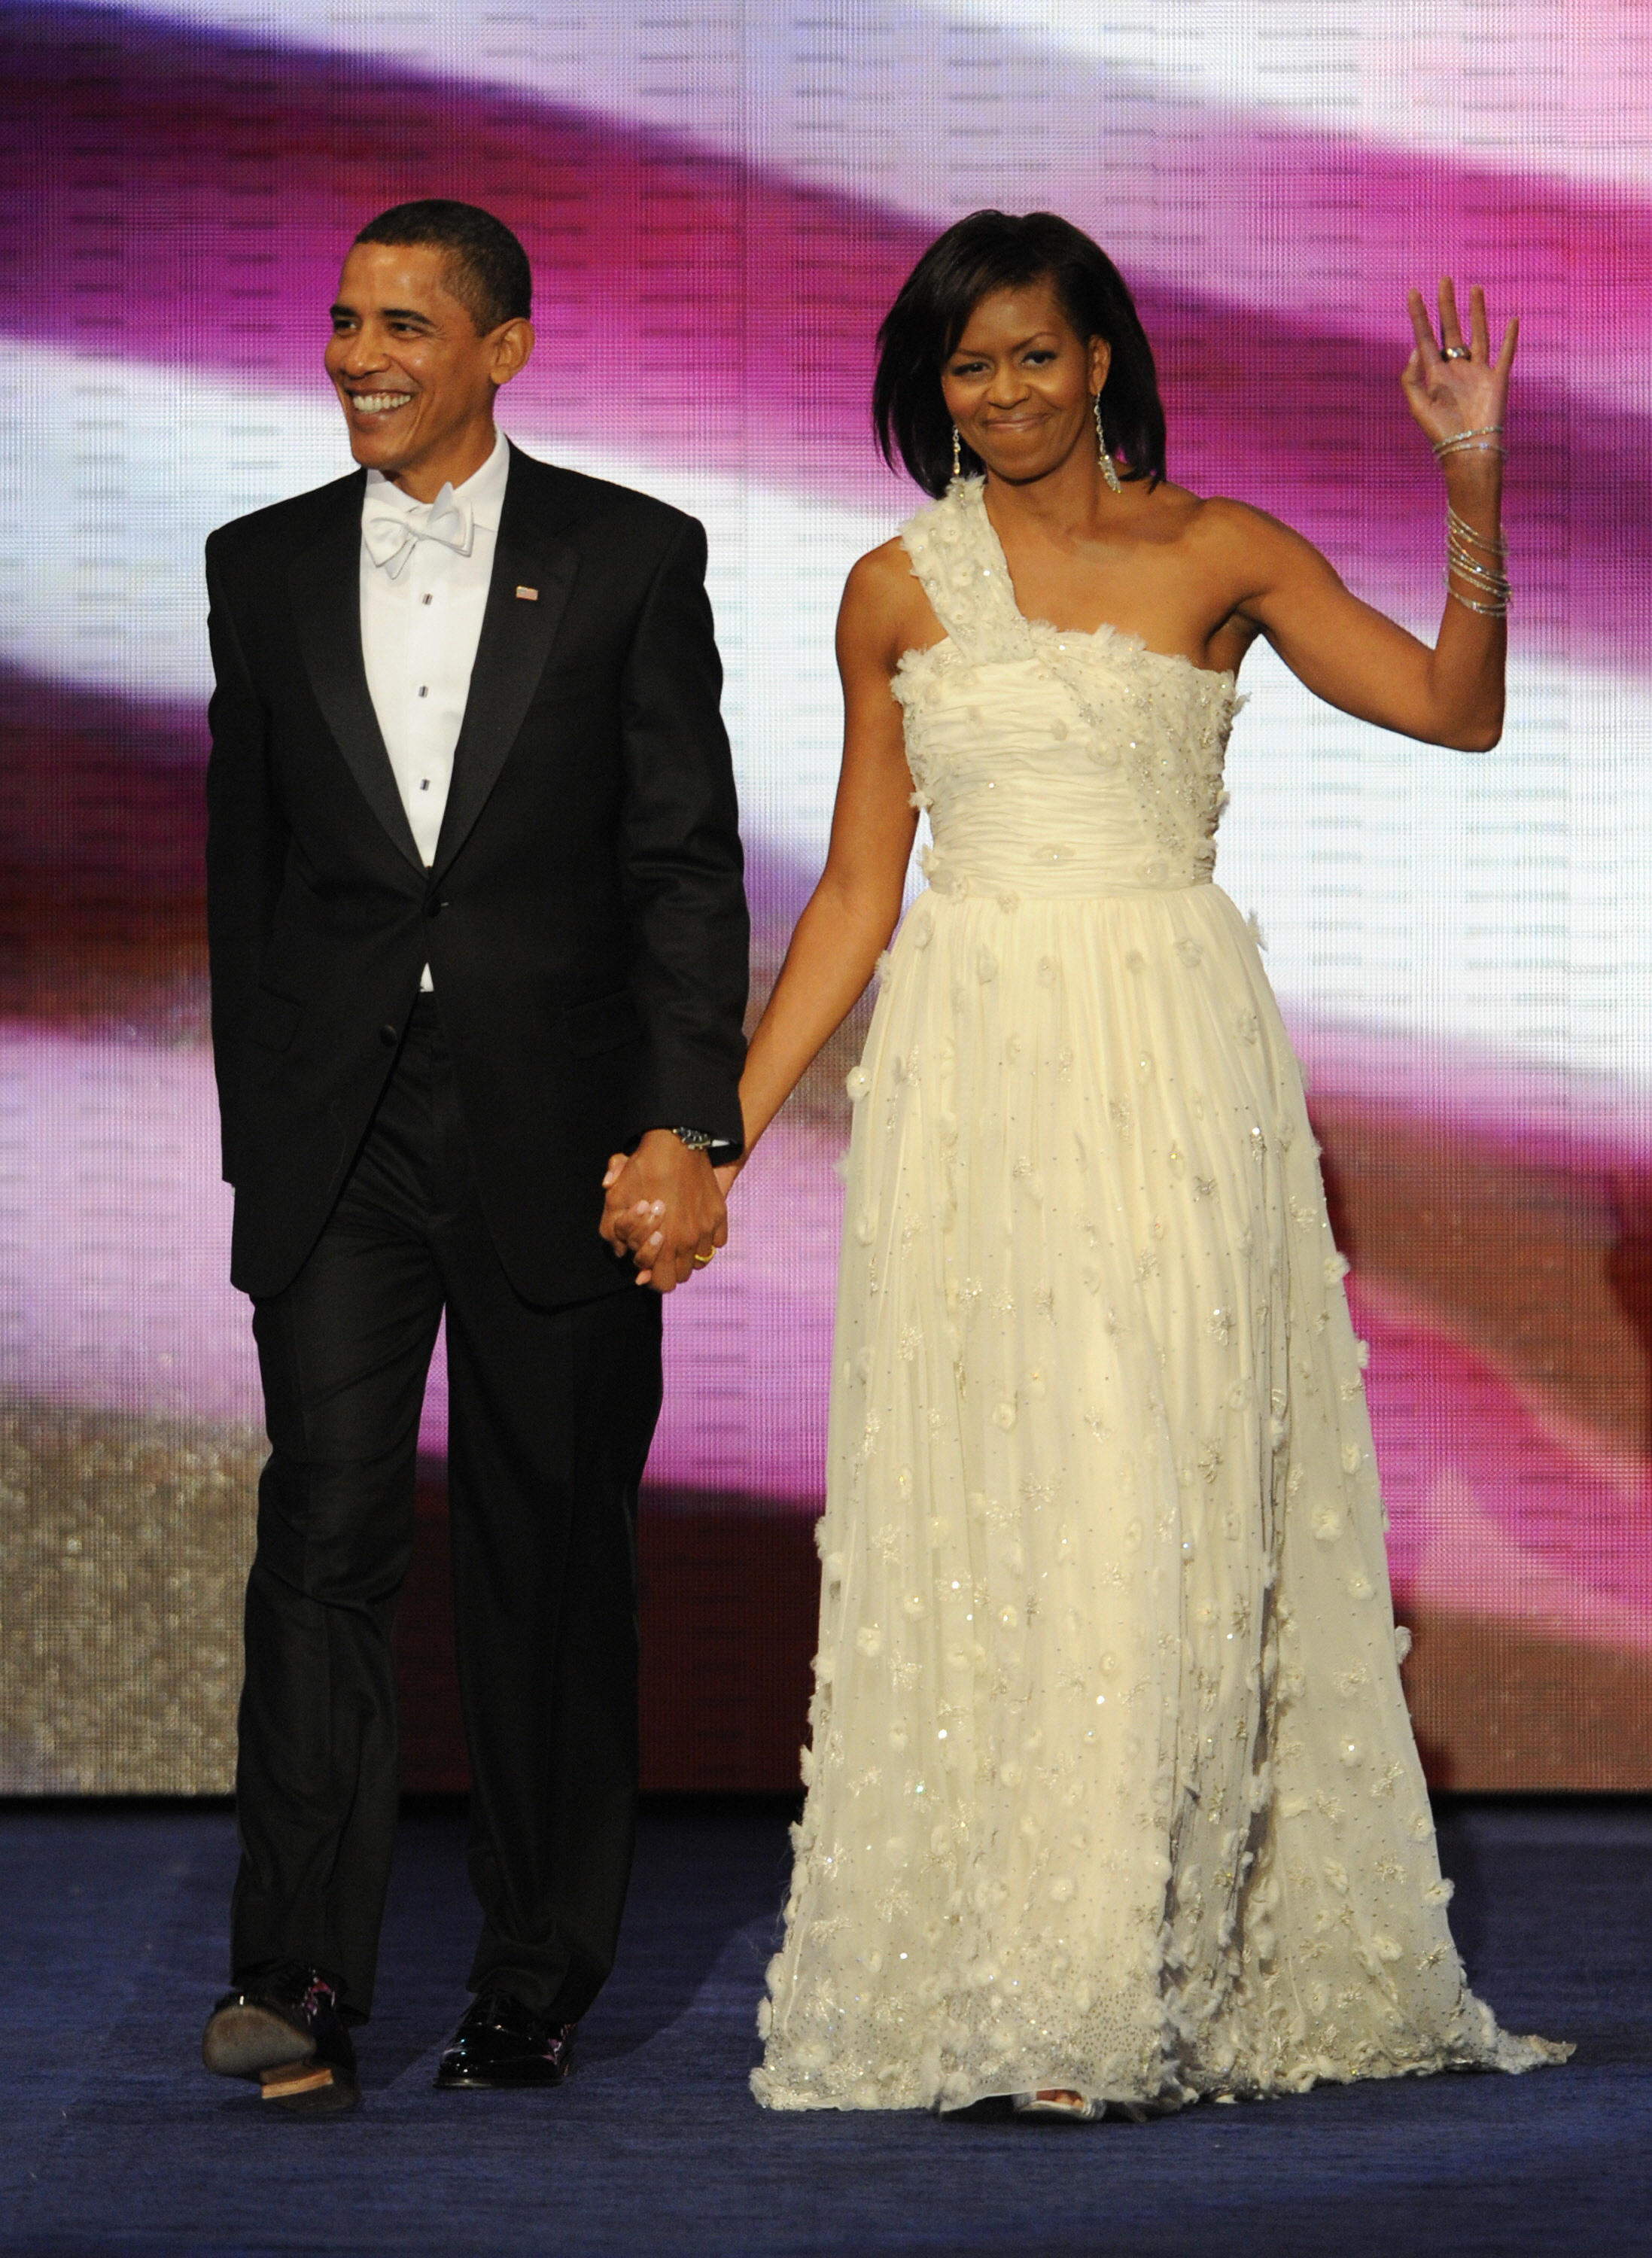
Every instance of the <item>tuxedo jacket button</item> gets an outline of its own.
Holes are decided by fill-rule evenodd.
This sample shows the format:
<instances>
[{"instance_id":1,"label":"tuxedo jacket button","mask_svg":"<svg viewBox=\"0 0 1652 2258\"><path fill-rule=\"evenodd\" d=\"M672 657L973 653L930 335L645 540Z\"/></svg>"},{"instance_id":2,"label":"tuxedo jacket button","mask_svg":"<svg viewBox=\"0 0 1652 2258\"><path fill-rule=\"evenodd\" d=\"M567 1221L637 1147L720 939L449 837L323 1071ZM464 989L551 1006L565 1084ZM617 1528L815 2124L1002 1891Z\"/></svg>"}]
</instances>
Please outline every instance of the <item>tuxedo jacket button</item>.
<instances>
[{"instance_id":1,"label":"tuxedo jacket button","mask_svg":"<svg viewBox=\"0 0 1652 2258\"><path fill-rule=\"evenodd\" d=\"M392 1024L386 1024L379 1029L379 1040L386 1047L394 1047L399 1040L399 1029Z\"/></svg>"}]
</instances>

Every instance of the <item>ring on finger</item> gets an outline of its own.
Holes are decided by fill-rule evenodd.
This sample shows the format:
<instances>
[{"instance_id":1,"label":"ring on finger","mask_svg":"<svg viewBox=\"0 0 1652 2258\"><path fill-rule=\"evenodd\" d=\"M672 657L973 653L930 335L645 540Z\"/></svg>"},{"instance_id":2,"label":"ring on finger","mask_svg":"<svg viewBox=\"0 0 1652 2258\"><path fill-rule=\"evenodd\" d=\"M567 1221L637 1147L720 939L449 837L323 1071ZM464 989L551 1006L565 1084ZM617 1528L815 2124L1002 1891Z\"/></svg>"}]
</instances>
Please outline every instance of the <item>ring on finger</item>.
<instances>
[{"instance_id":1,"label":"ring on finger","mask_svg":"<svg viewBox=\"0 0 1652 2258\"><path fill-rule=\"evenodd\" d=\"M1471 359L1471 348L1462 344L1453 344L1443 347L1440 357L1446 361L1467 360Z\"/></svg>"},{"instance_id":2,"label":"ring on finger","mask_svg":"<svg viewBox=\"0 0 1652 2258\"><path fill-rule=\"evenodd\" d=\"M697 1254L692 1257L693 1266L698 1267L707 1267L714 1258L713 1254Z\"/></svg>"}]
</instances>

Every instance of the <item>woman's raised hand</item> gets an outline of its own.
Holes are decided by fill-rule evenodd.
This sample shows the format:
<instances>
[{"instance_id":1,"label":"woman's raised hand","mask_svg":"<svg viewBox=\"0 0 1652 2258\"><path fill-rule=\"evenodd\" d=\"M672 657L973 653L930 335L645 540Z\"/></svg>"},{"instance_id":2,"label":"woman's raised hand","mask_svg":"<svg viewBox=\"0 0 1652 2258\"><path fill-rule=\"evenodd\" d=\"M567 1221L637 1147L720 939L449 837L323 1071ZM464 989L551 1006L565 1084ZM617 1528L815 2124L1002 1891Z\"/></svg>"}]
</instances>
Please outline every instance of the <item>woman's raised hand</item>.
<instances>
[{"instance_id":1,"label":"woman's raised hand","mask_svg":"<svg viewBox=\"0 0 1652 2258\"><path fill-rule=\"evenodd\" d=\"M1518 337L1518 317L1510 319L1495 360L1492 357L1484 291L1478 284L1471 289L1468 337L1462 333L1451 279L1444 277L1439 284L1439 337L1437 342L1423 295L1414 288L1407 296L1415 343L1400 380L1412 414L1434 444L1465 431L1485 430L1504 423L1507 387Z\"/></svg>"}]
</instances>

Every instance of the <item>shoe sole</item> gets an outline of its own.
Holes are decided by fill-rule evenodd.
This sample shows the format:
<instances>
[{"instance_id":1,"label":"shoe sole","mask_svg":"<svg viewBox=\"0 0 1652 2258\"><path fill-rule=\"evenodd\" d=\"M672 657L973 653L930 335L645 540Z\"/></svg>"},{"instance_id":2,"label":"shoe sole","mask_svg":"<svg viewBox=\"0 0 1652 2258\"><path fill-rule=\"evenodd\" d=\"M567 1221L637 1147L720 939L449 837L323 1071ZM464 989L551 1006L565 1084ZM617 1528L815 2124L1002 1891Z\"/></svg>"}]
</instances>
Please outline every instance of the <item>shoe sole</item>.
<instances>
[{"instance_id":1,"label":"shoe sole","mask_svg":"<svg viewBox=\"0 0 1652 2258\"><path fill-rule=\"evenodd\" d=\"M319 2117L342 2115L358 2106L359 2089L351 2082L346 2082L327 2065L316 2068L300 2063L261 2073L262 2100L274 2103L281 2114L292 2117Z\"/></svg>"},{"instance_id":2,"label":"shoe sole","mask_svg":"<svg viewBox=\"0 0 1652 2258\"><path fill-rule=\"evenodd\" d=\"M315 2041L271 2011L251 2004L223 2008L210 2018L202 2036L202 2056L206 2070L223 2077L263 2078L266 2073L297 2068L309 2062L315 2054Z\"/></svg>"}]
</instances>

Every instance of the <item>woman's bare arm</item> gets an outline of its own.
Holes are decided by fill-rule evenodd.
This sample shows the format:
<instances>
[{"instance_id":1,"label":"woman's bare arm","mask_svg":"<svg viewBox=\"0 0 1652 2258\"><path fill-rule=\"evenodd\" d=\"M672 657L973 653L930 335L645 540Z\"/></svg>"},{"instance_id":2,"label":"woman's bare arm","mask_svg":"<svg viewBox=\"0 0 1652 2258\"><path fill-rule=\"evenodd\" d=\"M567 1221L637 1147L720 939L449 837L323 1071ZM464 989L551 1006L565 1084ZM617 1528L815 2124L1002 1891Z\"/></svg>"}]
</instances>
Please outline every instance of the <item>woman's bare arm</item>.
<instances>
[{"instance_id":1,"label":"woman's bare arm","mask_svg":"<svg viewBox=\"0 0 1652 2258\"><path fill-rule=\"evenodd\" d=\"M1489 750L1502 730L1506 624L1449 597L1434 650L1351 594L1313 545L1266 515L1230 502L1209 505L1205 538L1227 550L1226 566L1245 590L1234 610L1260 628L1290 669L1313 692L1356 717L1423 741L1467 750ZM1401 380L1412 413L1431 441L1502 424L1518 325L1511 323L1495 362L1491 358L1483 295L1473 292L1470 341L1461 337L1450 283L1441 285L1442 343L1469 347L1470 358L1443 359L1419 294L1411 294L1416 344ZM1501 455L1479 449L1452 455L1443 464L1446 503L1491 546L1500 539ZM1474 583L1454 574L1452 585L1472 598Z\"/></svg>"},{"instance_id":2,"label":"woman's bare arm","mask_svg":"<svg viewBox=\"0 0 1652 2258\"><path fill-rule=\"evenodd\" d=\"M740 1089L746 1143L741 1164L811 1063L861 995L897 921L917 821L904 749L901 712L890 686L902 647L923 635L911 600L916 585L904 552L892 543L861 560L849 574L839 616L835 645L845 702L844 753L825 870L795 929L784 963L751 1043Z\"/></svg>"},{"instance_id":3,"label":"woman's bare arm","mask_svg":"<svg viewBox=\"0 0 1652 2258\"><path fill-rule=\"evenodd\" d=\"M718 1183L725 1194L791 1090L864 991L897 920L916 825L901 714L890 688L902 650L927 639L934 626L898 541L863 557L848 575L837 622L836 650L845 702L844 749L826 868L794 931L783 967L748 1048L740 1087L744 1141L740 1159L716 1168ZM627 1210L616 1206L613 1191L624 1156L615 1154L606 1179L605 1236L630 1253L645 1280L660 1218L645 1203Z\"/></svg>"}]
</instances>

